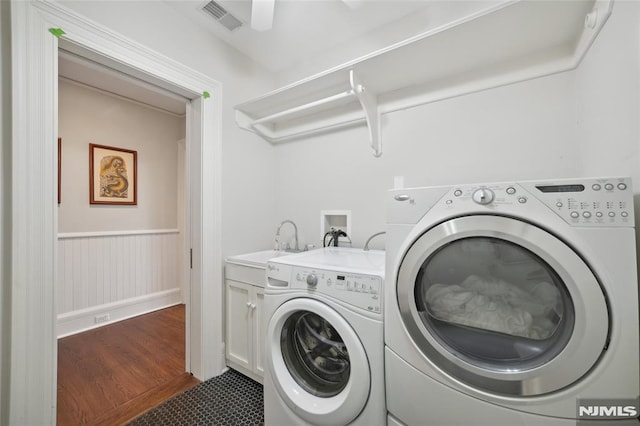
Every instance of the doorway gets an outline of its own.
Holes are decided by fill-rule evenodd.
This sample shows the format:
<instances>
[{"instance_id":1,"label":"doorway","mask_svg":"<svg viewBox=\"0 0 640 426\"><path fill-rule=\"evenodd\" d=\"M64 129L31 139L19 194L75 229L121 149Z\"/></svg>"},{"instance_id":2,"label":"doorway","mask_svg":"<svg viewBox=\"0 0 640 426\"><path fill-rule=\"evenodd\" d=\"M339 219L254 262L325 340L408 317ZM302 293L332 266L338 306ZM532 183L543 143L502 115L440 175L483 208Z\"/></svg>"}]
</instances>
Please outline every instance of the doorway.
<instances>
[{"instance_id":1,"label":"doorway","mask_svg":"<svg viewBox=\"0 0 640 426\"><path fill-rule=\"evenodd\" d=\"M190 210L192 261L189 311L187 315L188 345L187 350L191 373L202 380L221 374L224 367L221 310L222 266L220 240L220 222L221 84L179 63L174 62L119 35L69 13L60 5L47 2L13 2L12 6L13 76L13 112L12 177L14 191L12 201L12 276L11 365L9 389L9 423L51 424L55 422L56 364L56 313L55 304L57 265L57 198L55 180L57 172L57 139L57 55L59 47L155 85L184 94L188 99L186 135L191 193ZM49 29L64 28L65 34L59 39Z\"/></svg>"},{"instance_id":2,"label":"doorway","mask_svg":"<svg viewBox=\"0 0 640 426\"><path fill-rule=\"evenodd\" d=\"M58 337L66 336L175 304L189 302L184 297L184 289L190 275L185 270L187 251L184 193L190 192L184 175L189 166L181 163L185 161L185 124L187 99L104 67L60 49L58 60L58 120L59 136L58 265L57 289ZM121 158L124 163L117 173L109 172L104 178L94 174L94 196L101 196L99 204L89 203L90 179L86 160L95 152L94 170L101 169L100 159ZM122 181L126 192L138 195L135 204L120 204L123 195L102 196L100 183L103 179L109 185ZM121 155L123 149L136 154L136 161Z\"/></svg>"},{"instance_id":3,"label":"doorway","mask_svg":"<svg viewBox=\"0 0 640 426\"><path fill-rule=\"evenodd\" d=\"M185 289L190 277L186 261L187 249L184 193L190 192L183 174L187 171L185 138L186 98L116 72L60 49L58 57L58 101L59 153L63 160L59 166L57 310L58 318L58 374L57 413L58 423L77 424L70 416L83 413L81 418L94 418L102 411L132 405L141 392L146 393L175 379L178 368L180 377L190 370L186 353L185 304L189 304ZM128 165L126 156L120 174L128 190L135 190L138 195L136 205L90 204L88 199L87 159L91 144L108 145L137 152L137 163ZM166 310L174 311L180 307L182 322L167 315L165 328L139 327L140 322ZM113 361L125 352L138 368L117 370ZM122 391L129 400L101 398L105 388L115 395ZM161 350L146 347L164 335L165 339ZM122 338L108 340L113 328L119 328ZM119 151L110 151L105 161L119 156ZM122 197L114 197L105 201L116 204ZM96 363L87 369L82 366L89 360ZM149 371L142 380L138 375L138 371ZM94 169L102 169L97 157ZM176 354L182 357L180 364L176 364ZM121 384L112 390L113 380ZM148 376L156 377L155 381L147 381ZM93 195L101 195L98 186ZM182 331L173 330L181 324Z\"/></svg>"}]
</instances>

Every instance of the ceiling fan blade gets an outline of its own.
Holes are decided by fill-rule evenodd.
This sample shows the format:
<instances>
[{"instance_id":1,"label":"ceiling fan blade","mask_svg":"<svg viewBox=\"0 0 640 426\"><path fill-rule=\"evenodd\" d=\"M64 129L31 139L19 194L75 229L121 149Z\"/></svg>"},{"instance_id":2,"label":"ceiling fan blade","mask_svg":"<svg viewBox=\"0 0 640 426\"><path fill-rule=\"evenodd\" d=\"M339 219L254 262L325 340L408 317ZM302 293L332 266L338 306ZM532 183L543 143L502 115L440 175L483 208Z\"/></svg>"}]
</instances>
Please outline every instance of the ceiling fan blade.
<instances>
[{"instance_id":1,"label":"ceiling fan blade","mask_svg":"<svg viewBox=\"0 0 640 426\"><path fill-rule=\"evenodd\" d=\"M275 0L252 0L251 24L251 28L257 31L264 31L272 29Z\"/></svg>"}]
</instances>

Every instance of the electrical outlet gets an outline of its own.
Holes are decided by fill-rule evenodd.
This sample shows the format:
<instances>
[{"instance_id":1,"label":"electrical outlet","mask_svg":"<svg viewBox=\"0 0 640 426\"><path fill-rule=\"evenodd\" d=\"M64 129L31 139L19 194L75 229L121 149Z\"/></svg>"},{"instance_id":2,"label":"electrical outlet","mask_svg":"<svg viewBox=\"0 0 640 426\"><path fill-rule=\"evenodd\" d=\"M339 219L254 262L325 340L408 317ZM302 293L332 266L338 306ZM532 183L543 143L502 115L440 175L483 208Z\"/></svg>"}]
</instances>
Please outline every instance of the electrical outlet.
<instances>
[{"instance_id":1,"label":"electrical outlet","mask_svg":"<svg viewBox=\"0 0 640 426\"><path fill-rule=\"evenodd\" d=\"M108 313L105 314L94 316L94 320L96 324L101 323L107 322L108 321L110 317Z\"/></svg>"}]
</instances>

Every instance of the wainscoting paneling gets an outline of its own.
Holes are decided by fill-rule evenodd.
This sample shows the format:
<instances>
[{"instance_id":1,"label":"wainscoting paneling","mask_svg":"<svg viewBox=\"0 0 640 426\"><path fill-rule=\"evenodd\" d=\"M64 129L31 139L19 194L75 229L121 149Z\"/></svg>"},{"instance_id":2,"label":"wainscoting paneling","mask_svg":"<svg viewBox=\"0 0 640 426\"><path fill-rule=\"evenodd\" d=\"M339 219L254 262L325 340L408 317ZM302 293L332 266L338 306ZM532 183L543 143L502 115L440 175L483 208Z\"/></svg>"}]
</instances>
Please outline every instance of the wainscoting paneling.
<instances>
[{"instance_id":1,"label":"wainscoting paneling","mask_svg":"<svg viewBox=\"0 0 640 426\"><path fill-rule=\"evenodd\" d=\"M57 287L58 337L75 333L174 304L182 302L181 275L178 270L179 258L182 254L178 252L180 234L178 230L156 230L152 231L138 231L58 234L58 283Z\"/></svg>"}]
</instances>

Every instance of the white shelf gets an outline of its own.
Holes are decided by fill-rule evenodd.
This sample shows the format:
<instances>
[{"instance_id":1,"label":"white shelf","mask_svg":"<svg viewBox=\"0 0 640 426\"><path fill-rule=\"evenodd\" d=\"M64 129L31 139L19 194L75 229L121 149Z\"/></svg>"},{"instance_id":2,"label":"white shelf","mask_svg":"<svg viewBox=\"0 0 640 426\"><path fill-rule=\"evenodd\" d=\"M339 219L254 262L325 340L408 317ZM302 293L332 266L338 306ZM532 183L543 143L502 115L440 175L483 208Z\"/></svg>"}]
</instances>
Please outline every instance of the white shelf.
<instances>
[{"instance_id":1,"label":"white shelf","mask_svg":"<svg viewBox=\"0 0 640 426\"><path fill-rule=\"evenodd\" d=\"M272 143L296 139L309 135L365 123L369 128L370 142L375 156L381 155L379 120L381 114L570 70L576 68L611 13L614 0L524 0L503 2L384 49L274 91L236 106L236 121L240 127L256 133Z\"/></svg>"}]
</instances>

